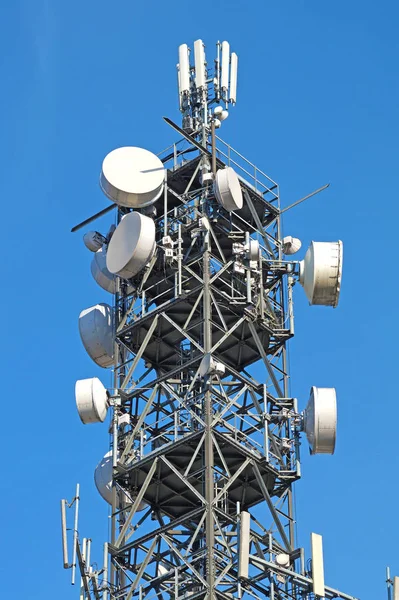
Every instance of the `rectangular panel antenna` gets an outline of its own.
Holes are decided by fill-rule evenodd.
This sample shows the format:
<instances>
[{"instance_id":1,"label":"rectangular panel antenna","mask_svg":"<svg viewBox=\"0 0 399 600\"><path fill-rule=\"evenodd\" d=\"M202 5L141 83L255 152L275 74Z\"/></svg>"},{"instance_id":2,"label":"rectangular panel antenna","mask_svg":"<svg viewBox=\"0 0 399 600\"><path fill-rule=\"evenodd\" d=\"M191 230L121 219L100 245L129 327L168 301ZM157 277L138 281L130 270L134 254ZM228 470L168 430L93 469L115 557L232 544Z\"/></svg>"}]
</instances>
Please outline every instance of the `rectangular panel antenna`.
<instances>
[{"instance_id":1,"label":"rectangular panel antenna","mask_svg":"<svg viewBox=\"0 0 399 600\"><path fill-rule=\"evenodd\" d=\"M399 577L395 576L393 582L393 600L399 600Z\"/></svg>"},{"instance_id":2,"label":"rectangular panel antenna","mask_svg":"<svg viewBox=\"0 0 399 600\"><path fill-rule=\"evenodd\" d=\"M318 534L312 533L311 538L312 569L313 589L314 595L324 598L325 594L324 579L324 568L323 557L322 540L322 536Z\"/></svg>"},{"instance_id":3,"label":"rectangular panel antenna","mask_svg":"<svg viewBox=\"0 0 399 600\"><path fill-rule=\"evenodd\" d=\"M229 83L229 75L230 53L230 44L225 40L222 44L222 50L221 73L221 86L222 90L226 90L225 98L227 101L227 94Z\"/></svg>"},{"instance_id":4,"label":"rectangular panel antenna","mask_svg":"<svg viewBox=\"0 0 399 600\"><path fill-rule=\"evenodd\" d=\"M233 52L231 55L230 76L230 90L229 99L232 104L236 104L237 92L237 82L238 62L238 58L237 54Z\"/></svg>"},{"instance_id":5,"label":"rectangular panel antenna","mask_svg":"<svg viewBox=\"0 0 399 600\"><path fill-rule=\"evenodd\" d=\"M249 574L249 561L250 539L250 514L244 510L240 515L239 543L239 553L238 576L241 577L248 578Z\"/></svg>"},{"instance_id":6,"label":"rectangular panel antenna","mask_svg":"<svg viewBox=\"0 0 399 600\"><path fill-rule=\"evenodd\" d=\"M201 39L194 42L194 49L195 71L195 83L197 88L203 88L206 84L205 58L205 52L204 45Z\"/></svg>"},{"instance_id":7,"label":"rectangular panel antenna","mask_svg":"<svg viewBox=\"0 0 399 600\"><path fill-rule=\"evenodd\" d=\"M179 85L180 83L179 91L180 95L185 92L188 93L190 89L190 75L189 54L189 50L187 44L183 44L179 46Z\"/></svg>"}]
</instances>

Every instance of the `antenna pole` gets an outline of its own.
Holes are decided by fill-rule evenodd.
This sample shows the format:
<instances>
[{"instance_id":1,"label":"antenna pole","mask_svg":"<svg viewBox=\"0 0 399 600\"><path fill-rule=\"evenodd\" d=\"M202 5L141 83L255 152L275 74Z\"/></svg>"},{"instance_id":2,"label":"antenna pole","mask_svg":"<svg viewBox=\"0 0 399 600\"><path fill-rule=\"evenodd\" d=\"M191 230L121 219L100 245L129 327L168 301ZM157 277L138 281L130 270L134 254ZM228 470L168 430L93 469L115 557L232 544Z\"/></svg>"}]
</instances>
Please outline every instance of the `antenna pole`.
<instances>
[{"instance_id":1,"label":"antenna pole","mask_svg":"<svg viewBox=\"0 0 399 600\"><path fill-rule=\"evenodd\" d=\"M75 583L76 565L76 561L78 538L78 526L79 506L80 496L79 498L80 487L77 483L76 489L75 500L74 498L75 506L74 531L73 532L73 550L72 565L71 582L73 586Z\"/></svg>"}]
</instances>

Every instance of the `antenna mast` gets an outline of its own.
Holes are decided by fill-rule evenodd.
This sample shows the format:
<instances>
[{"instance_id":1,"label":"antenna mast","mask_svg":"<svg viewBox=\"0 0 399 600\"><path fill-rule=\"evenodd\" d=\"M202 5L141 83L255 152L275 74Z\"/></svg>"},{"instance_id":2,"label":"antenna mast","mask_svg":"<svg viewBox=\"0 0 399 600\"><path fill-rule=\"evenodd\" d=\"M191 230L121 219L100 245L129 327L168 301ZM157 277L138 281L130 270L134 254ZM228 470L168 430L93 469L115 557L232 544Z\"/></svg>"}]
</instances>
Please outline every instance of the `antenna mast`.
<instances>
[{"instance_id":1,"label":"antenna mast","mask_svg":"<svg viewBox=\"0 0 399 600\"><path fill-rule=\"evenodd\" d=\"M311 304L335 307L338 303L342 271L342 242L313 242L300 262L290 257L301 249L300 239L282 235L278 184L214 134L237 99L237 56L226 42L218 43L213 72L207 65L203 42L197 39L192 53L185 43L179 47L178 82L182 128L165 119L181 135L178 141L157 156L139 147L113 149L104 160L99 185L117 209L117 224L104 234L86 231L83 242L92 253L92 276L110 300L83 310L78 321L83 345L95 364L114 371L113 388L107 390L98 378L77 381L76 402L82 423L101 423L110 415L112 442L94 472L98 492L112 508L111 539L104 545L104 564L100 570L91 568L89 542L81 543L75 526L73 542L78 558L70 563L67 555L66 500L62 505L64 567L80 567L83 599L195 600L340 598L354 600L326 584L321 535L311 534L312 561L309 569L303 548L296 544L292 489L301 474L300 441L306 436L312 454L333 454L336 434L336 390L312 387L307 407L290 393L286 343L294 336L293 285L300 282ZM83 227L97 216L84 220Z\"/></svg>"}]
</instances>

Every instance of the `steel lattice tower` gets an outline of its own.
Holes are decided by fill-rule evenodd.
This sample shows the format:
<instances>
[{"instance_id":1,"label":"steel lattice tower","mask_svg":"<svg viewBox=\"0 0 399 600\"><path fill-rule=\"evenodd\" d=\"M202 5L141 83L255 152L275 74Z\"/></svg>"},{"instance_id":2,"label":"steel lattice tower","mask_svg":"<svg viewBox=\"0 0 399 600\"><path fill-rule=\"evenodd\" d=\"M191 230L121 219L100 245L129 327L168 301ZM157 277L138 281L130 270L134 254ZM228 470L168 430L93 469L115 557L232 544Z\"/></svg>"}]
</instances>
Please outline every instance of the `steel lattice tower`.
<instances>
[{"instance_id":1,"label":"steel lattice tower","mask_svg":"<svg viewBox=\"0 0 399 600\"><path fill-rule=\"evenodd\" d=\"M320 584L326 598L353 598L323 584L316 538L313 570L307 568L303 549L296 546L292 489L301 474L299 448L304 419L289 388L287 344L294 334L293 287L299 276L299 262L284 258L278 185L216 135L220 113L211 106L229 102L218 47L213 78L208 68L203 86L198 85L199 70L189 65L189 89L184 89L180 70L180 106L183 117L182 139L158 155L165 168L165 183L161 197L141 211L155 220L156 250L143 270L129 280L117 277L114 299L114 388L109 393L112 428L112 526L103 569L90 570L89 543L75 535L76 563L80 568L83 598L230 600L234 598L307 599L320 597ZM229 165L238 173L244 202L241 210L227 211L214 195L215 174ZM132 209L116 206L118 224Z\"/></svg>"}]
</instances>

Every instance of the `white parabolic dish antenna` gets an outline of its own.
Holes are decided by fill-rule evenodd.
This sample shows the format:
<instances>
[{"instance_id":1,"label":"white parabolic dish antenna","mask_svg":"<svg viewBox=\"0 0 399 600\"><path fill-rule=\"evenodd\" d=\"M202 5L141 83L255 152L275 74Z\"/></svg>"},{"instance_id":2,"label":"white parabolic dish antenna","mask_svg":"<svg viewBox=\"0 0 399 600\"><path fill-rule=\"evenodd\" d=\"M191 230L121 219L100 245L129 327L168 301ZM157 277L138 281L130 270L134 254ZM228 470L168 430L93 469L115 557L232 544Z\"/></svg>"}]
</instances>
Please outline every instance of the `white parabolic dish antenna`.
<instances>
[{"instance_id":1,"label":"white parabolic dish antenna","mask_svg":"<svg viewBox=\"0 0 399 600\"><path fill-rule=\"evenodd\" d=\"M304 259L300 263L300 282L304 288L307 297L311 305L319 305L336 307L338 304L341 285L342 273L343 251L343 245L341 241L333 242L316 242L312 241L307 251Z\"/></svg>"},{"instance_id":2,"label":"white parabolic dish antenna","mask_svg":"<svg viewBox=\"0 0 399 600\"><path fill-rule=\"evenodd\" d=\"M304 428L310 447L312 454L333 454L335 448L337 424L337 411L336 392L334 388L320 388L312 386L309 401L304 413Z\"/></svg>"},{"instance_id":3,"label":"white parabolic dish antenna","mask_svg":"<svg viewBox=\"0 0 399 600\"><path fill-rule=\"evenodd\" d=\"M155 225L152 219L137 212L131 212L124 217L117 227L109 243L106 262L108 270L112 273L126 279L130 279L143 269L152 256L155 249Z\"/></svg>"},{"instance_id":4,"label":"white parabolic dish antenna","mask_svg":"<svg viewBox=\"0 0 399 600\"><path fill-rule=\"evenodd\" d=\"M291 236L287 236L282 239L282 243L283 253L287 255L292 255L299 251L302 245L301 241L297 238L295 238Z\"/></svg>"},{"instance_id":5,"label":"white parabolic dish antenna","mask_svg":"<svg viewBox=\"0 0 399 600\"><path fill-rule=\"evenodd\" d=\"M113 294L116 290L116 286L115 277L107 268L106 261L106 256L107 254L105 245L94 254L91 265L91 272L93 277L99 286L105 290Z\"/></svg>"},{"instance_id":6,"label":"white parabolic dish antenna","mask_svg":"<svg viewBox=\"0 0 399 600\"><path fill-rule=\"evenodd\" d=\"M81 421L85 424L100 422L104 422L109 405L107 392L101 381L97 378L91 378L89 379L78 380L75 385L75 396L77 408Z\"/></svg>"},{"instance_id":7,"label":"white parabolic dish antenna","mask_svg":"<svg viewBox=\"0 0 399 600\"><path fill-rule=\"evenodd\" d=\"M107 155L103 162L100 183L101 188L109 199L124 207L141 208L151 204L157 200L162 193L164 185L164 166L160 159L154 154L147 150L136 147L123 147L114 150Z\"/></svg>"},{"instance_id":8,"label":"white parabolic dish antenna","mask_svg":"<svg viewBox=\"0 0 399 600\"><path fill-rule=\"evenodd\" d=\"M90 358L98 365L105 368L113 365L114 359L114 322L112 309L108 304L100 303L81 312L79 316L79 330L82 342Z\"/></svg>"},{"instance_id":9,"label":"white parabolic dish antenna","mask_svg":"<svg viewBox=\"0 0 399 600\"><path fill-rule=\"evenodd\" d=\"M96 487L99 493L106 502L111 505L112 503L112 454L112 450L106 454L98 464L94 473L94 479ZM126 493L125 495L125 502L131 505L135 498L130 499ZM139 511L144 510L146 506L145 502L140 502L138 509Z\"/></svg>"},{"instance_id":10,"label":"white parabolic dish antenna","mask_svg":"<svg viewBox=\"0 0 399 600\"><path fill-rule=\"evenodd\" d=\"M106 241L106 239L103 235L96 231L90 231L83 235L83 240L85 245L90 251L95 252L101 248Z\"/></svg>"},{"instance_id":11,"label":"white parabolic dish antenna","mask_svg":"<svg viewBox=\"0 0 399 600\"><path fill-rule=\"evenodd\" d=\"M232 167L225 167L227 168L217 170L215 184L215 195L218 201L223 207L223 208L229 212L242 209L243 204L243 196L239 180L237 175Z\"/></svg>"}]
</instances>

